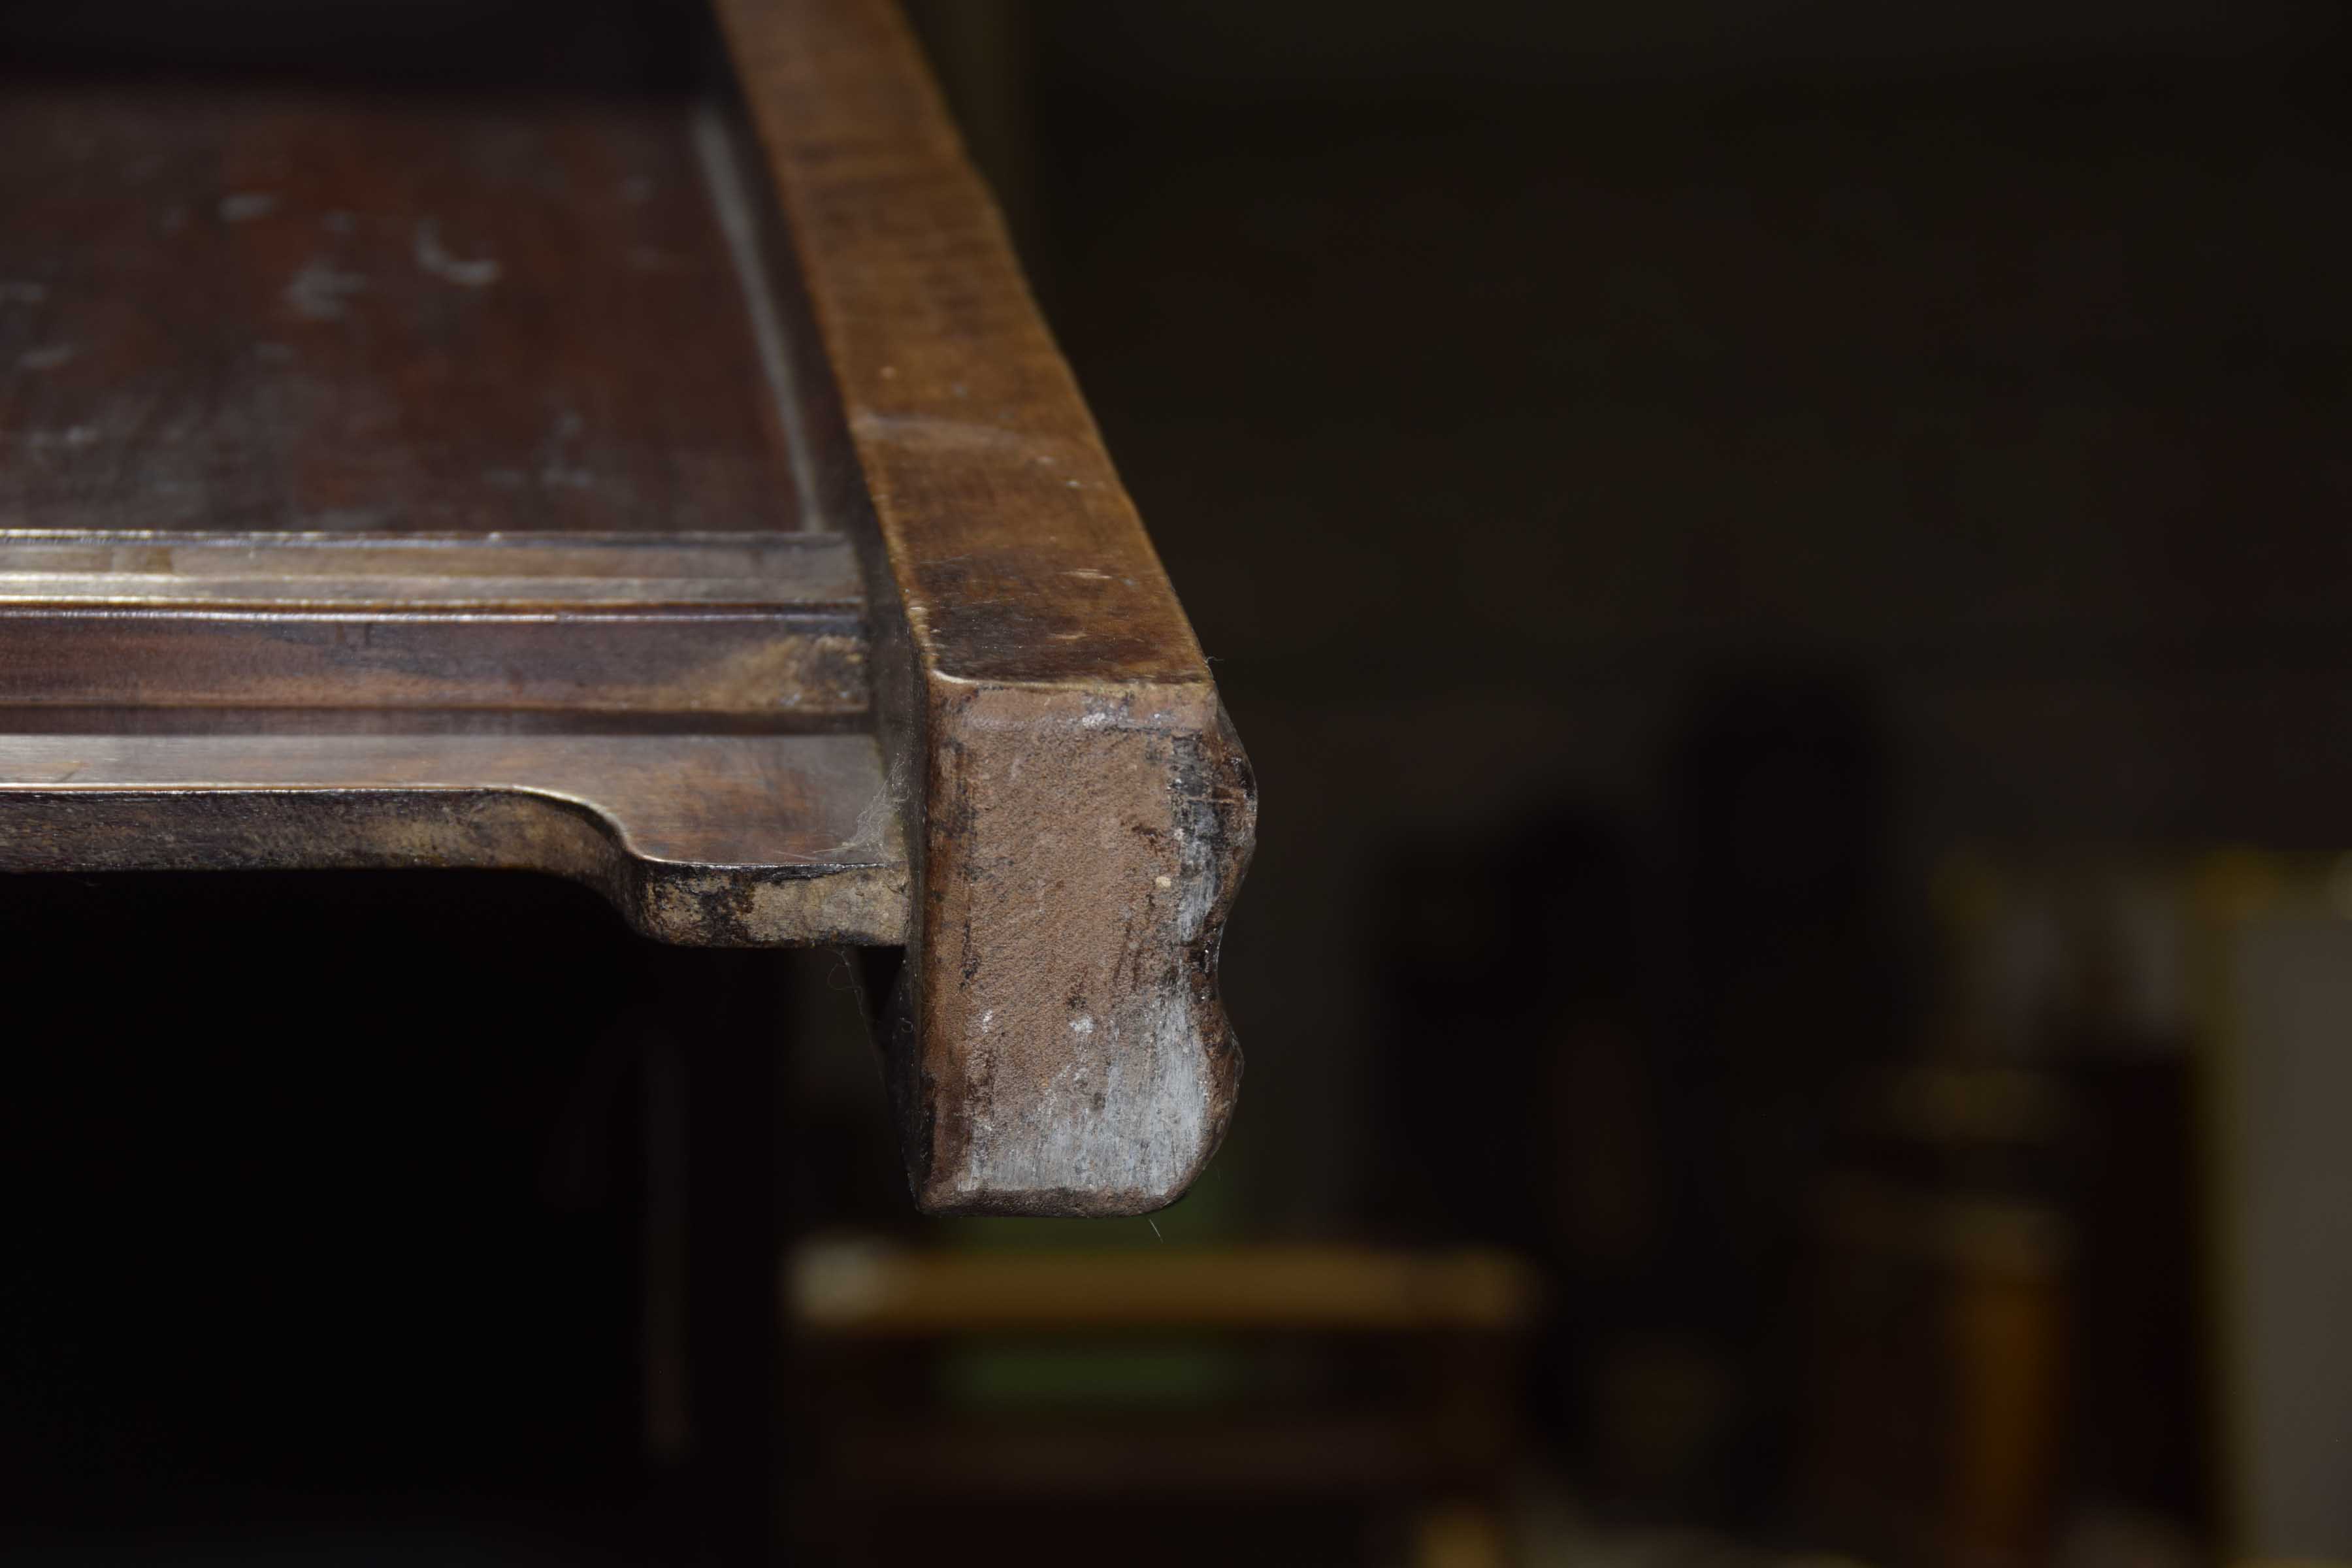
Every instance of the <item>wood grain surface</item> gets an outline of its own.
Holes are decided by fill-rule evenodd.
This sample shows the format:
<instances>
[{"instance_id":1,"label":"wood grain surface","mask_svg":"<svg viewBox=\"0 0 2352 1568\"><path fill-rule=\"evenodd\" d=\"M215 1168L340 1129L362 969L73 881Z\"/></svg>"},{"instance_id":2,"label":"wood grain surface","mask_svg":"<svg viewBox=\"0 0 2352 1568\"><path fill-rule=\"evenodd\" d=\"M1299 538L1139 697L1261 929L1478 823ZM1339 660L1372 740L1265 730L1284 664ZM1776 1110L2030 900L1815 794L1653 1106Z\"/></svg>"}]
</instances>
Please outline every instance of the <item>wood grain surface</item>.
<instances>
[{"instance_id":1,"label":"wood grain surface","mask_svg":"<svg viewBox=\"0 0 2352 1568\"><path fill-rule=\"evenodd\" d=\"M662 940L708 945L893 942L906 919L905 859L876 743L869 736L128 734L0 734L0 871L69 871L464 867L533 870L570 877L597 889L641 931Z\"/></svg>"},{"instance_id":2,"label":"wood grain surface","mask_svg":"<svg viewBox=\"0 0 2352 1568\"><path fill-rule=\"evenodd\" d=\"M1215 983L1222 925L1253 844L1255 790L1198 645L889 0L718 0L728 58L709 96L310 91L236 81L121 88L56 79L0 93L0 866L21 869L453 865L539 868L598 886L642 931L678 942L903 944L907 957L877 1021L917 1202L933 1212L1106 1215L1157 1208L1182 1193L1223 1135L1241 1068Z\"/></svg>"},{"instance_id":3,"label":"wood grain surface","mask_svg":"<svg viewBox=\"0 0 2352 1568\"><path fill-rule=\"evenodd\" d=\"M859 613L866 598L855 553L840 535L809 533L567 534L500 531L489 534L249 533L0 530L0 605L67 603L221 607L347 606L353 604L403 607L656 610L688 605Z\"/></svg>"},{"instance_id":4,"label":"wood grain surface","mask_svg":"<svg viewBox=\"0 0 2352 1568\"><path fill-rule=\"evenodd\" d=\"M775 268L801 330L803 416L829 468L816 486L871 549L877 707L905 802L919 890L885 1040L918 1201L939 1212L1120 1214L1156 1208L1180 1195L1219 1142L1232 1107L1241 1065L1214 979L1223 918L1254 841L1255 787L1199 648L1066 367L1035 310L994 209L962 153L902 19L886 0L719 0L719 6L777 207Z\"/></svg>"},{"instance_id":5,"label":"wood grain surface","mask_svg":"<svg viewBox=\"0 0 2352 1568\"><path fill-rule=\"evenodd\" d=\"M799 525L793 476L736 266L709 204L688 100L646 98L303 92L234 82L181 88L11 84L0 99L0 528L558 530L790 530Z\"/></svg>"},{"instance_id":6,"label":"wood grain surface","mask_svg":"<svg viewBox=\"0 0 2352 1568\"><path fill-rule=\"evenodd\" d=\"M862 589L853 552L839 536L814 534L450 536L0 532L0 707L547 712L694 716L782 728L840 728L863 721L868 710Z\"/></svg>"}]
</instances>

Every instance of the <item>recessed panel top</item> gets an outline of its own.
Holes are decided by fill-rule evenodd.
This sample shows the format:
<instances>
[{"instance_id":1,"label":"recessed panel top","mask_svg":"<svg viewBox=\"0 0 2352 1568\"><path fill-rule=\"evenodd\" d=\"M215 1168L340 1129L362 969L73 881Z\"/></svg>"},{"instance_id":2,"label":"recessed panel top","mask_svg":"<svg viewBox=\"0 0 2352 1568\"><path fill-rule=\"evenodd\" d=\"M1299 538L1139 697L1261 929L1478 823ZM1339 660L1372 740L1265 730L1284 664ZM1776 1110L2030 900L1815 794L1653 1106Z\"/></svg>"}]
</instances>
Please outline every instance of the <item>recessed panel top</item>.
<instances>
[{"instance_id":1,"label":"recessed panel top","mask_svg":"<svg viewBox=\"0 0 2352 1568\"><path fill-rule=\"evenodd\" d=\"M0 528L404 531L774 531L799 527L784 441L744 291L700 166L690 105L635 98L309 95L288 88L0 85Z\"/></svg>"}]
</instances>

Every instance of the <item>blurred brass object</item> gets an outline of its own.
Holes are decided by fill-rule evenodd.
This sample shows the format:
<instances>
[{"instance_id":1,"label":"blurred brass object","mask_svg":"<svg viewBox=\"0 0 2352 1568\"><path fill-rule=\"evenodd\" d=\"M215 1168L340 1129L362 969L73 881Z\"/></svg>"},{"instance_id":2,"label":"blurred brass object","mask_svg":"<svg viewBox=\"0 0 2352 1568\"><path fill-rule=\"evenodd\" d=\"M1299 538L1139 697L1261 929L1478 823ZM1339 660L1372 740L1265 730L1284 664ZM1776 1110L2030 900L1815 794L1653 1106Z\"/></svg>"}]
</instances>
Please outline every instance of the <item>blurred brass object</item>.
<instances>
[{"instance_id":1,"label":"blurred brass object","mask_svg":"<svg viewBox=\"0 0 2352 1568\"><path fill-rule=\"evenodd\" d=\"M1060 1331L1166 1328L1356 1331L1510 1331L1531 1324L1541 1295L1534 1271L1509 1255L1481 1251L1417 1254L1333 1246L1009 1254L919 1251L835 1241L804 1247L787 1267L786 1296L791 1316L804 1331L825 1335L883 1336L1019 1330Z\"/></svg>"},{"instance_id":2,"label":"blurred brass object","mask_svg":"<svg viewBox=\"0 0 2352 1568\"><path fill-rule=\"evenodd\" d=\"M1414 1561L1422 1568L1498 1568L1511 1560L1504 1534L1491 1512L1473 1508L1454 1506L1427 1510L1415 1524Z\"/></svg>"}]
</instances>

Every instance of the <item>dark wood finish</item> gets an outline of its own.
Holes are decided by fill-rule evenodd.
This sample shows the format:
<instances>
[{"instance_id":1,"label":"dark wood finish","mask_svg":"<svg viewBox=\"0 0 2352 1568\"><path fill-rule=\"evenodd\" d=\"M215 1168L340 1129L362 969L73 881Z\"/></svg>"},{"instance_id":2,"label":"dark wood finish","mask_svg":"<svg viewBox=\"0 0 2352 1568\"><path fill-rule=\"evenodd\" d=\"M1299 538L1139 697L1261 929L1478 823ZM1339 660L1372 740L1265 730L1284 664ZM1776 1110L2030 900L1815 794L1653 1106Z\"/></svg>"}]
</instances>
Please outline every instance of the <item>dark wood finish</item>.
<instances>
[{"instance_id":1,"label":"dark wood finish","mask_svg":"<svg viewBox=\"0 0 2352 1568\"><path fill-rule=\"evenodd\" d=\"M872 552L877 710L905 802L919 890L886 1040L914 1186L924 1207L944 1212L1120 1214L1159 1207L1181 1193L1223 1136L1241 1065L1215 987L1216 944L1254 837L1255 789L1200 651L1065 364L1036 314L995 211L963 155L902 20L884 0L720 0L718 5L773 187L815 374L803 377L810 426L834 437L818 489Z\"/></svg>"},{"instance_id":2,"label":"dark wood finish","mask_svg":"<svg viewBox=\"0 0 2352 1568\"><path fill-rule=\"evenodd\" d=\"M772 530L799 527L793 476L745 295L706 192L690 105L489 94L469 99L299 93L240 85L179 89L12 86L0 111L0 527L315 530Z\"/></svg>"},{"instance_id":3,"label":"dark wood finish","mask_svg":"<svg viewBox=\"0 0 2352 1568\"><path fill-rule=\"evenodd\" d=\"M644 609L690 605L858 613L864 605L862 579L848 543L836 534L541 534L505 531L491 535L46 531L0 531L0 605L80 602L216 608L380 606L528 610Z\"/></svg>"},{"instance_id":4,"label":"dark wood finish","mask_svg":"<svg viewBox=\"0 0 2352 1568\"><path fill-rule=\"evenodd\" d=\"M917 1201L935 1212L1124 1215L1172 1201L1223 1136L1241 1065L1215 987L1219 934L1253 839L1255 791L1202 655L906 32L887 0L720 0L728 58L709 97L327 94L241 82L124 88L49 80L0 97L0 868L465 866L536 868L588 881L649 935L712 945L844 942L907 948L880 1025Z\"/></svg>"},{"instance_id":5,"label":"dark wood finish","mask_svg":"<svg viewBox=\"0 0 2352 1568\"><path fill-rule=\"evenodd\" d=\"M577 614L558 616L505 610L488 615L364 612L173 616L150 611L0 610L0 703L192 708L350 707L742 715L786 722L822 723L856 718L866 710L862 643L851 623L795 624L795 616L709 614L657 617Z\"/></svg>"},{"instance_id":6,"label":"dark wood finish","mask_svg":"<svg viewBox=\"0 0 2352 1568\"><path fill-rule=\"evenodd\" d=\"M93 734L0 736L0 871L463 867L536 870L572 877L601 890L640 931L667 941L715 945L891 942L904 924L906 871L875 745L868 736Z\"/></svg>"},{"instance_id":7,"label":"dark wood finish","mask_svg":"<svg viewBox=\"0 0 2352 1568\"><path fill-rule=\"evenodd\" d=\"M866 712L862 594L847 544L833 535L583 536L510 534L495 537L0 533L0 708L478 710L727 716L775 727L841 727Z\"/></svg>"}]
</instances>

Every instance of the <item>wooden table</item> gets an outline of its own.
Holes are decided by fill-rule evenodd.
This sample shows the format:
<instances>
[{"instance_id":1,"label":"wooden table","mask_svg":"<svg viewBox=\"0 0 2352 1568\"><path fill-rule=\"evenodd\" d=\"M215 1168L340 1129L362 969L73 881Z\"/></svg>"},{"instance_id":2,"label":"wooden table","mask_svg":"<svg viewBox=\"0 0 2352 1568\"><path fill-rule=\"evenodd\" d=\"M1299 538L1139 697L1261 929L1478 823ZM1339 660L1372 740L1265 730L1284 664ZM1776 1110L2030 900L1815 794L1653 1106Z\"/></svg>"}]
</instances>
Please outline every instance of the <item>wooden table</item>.
<instances>
[{"instance_id":1,"label":"wooden table","mask_svg":"<svg viewBox=\"0 0 2352 1568\"><path fill-rule=\"evenodd\" d=\"M492 867L550 872L587 882L648 938L709 945L863 944L905 955L874 1005L917 1201L933 1212L1108 1215L1149 1210L1178 1196L1219 1142L1240 1071L1215 984L1219 935L1253 840L1254 784L1194 638L899 18L885 0L718 0L714 17L638 8L668 66L646 81L519 82L484 67L411 89L249 70L130 78L72 62L0 93L0 869Z\"/></svg>"}]
</instances>

